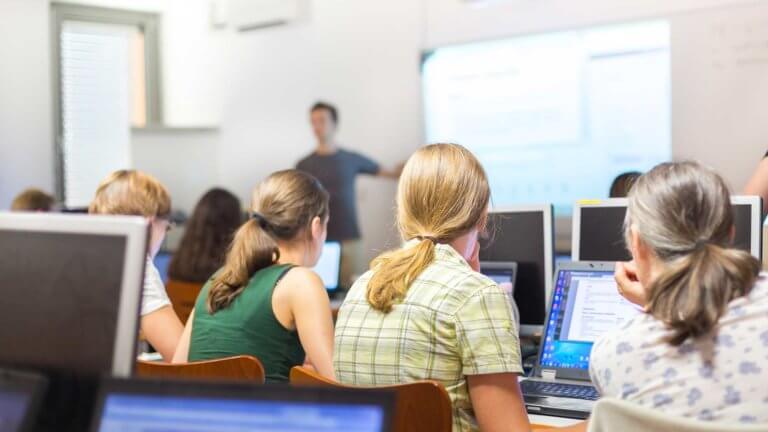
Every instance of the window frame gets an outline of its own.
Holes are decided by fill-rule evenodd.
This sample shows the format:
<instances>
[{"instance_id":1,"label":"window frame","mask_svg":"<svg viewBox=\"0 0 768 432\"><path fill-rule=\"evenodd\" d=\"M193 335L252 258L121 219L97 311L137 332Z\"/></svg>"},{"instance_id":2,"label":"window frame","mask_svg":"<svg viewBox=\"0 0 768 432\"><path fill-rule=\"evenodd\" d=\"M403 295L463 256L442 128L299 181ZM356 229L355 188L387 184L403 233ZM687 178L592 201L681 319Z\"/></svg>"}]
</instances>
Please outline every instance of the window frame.
<instances>
[{"instance_id":1,"label":"window frame","mask_svg":"<svg viewBox=\"0 0 768 432\"><path fill-rule=\"evenodd\" d=\"M54 168L56 183L55 187L57 199L61 202L65 202L66 194L64 177L63 116L61 78L61 33L65 21L77 21L104 24L113 24L135 26L142 30L144 37L144 46L146 106L146 128L163 125L160 39L161 23L160 15L156 13L71 4L51 3L50 31L53 102L54 140Z\"/></svg>"}]
</instances>

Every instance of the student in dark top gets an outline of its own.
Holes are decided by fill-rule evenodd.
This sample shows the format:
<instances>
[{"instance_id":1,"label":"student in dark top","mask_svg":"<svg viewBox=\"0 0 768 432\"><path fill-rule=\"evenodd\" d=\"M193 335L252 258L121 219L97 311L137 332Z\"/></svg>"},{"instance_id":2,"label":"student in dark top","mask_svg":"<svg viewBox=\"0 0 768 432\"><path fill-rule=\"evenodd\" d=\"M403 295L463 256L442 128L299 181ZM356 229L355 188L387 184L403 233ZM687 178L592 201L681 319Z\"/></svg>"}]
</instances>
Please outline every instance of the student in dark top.
<instances>
[{"instance_id":1,"label":"student in dark top","mask_svg":"<svg viewBox=\"0 0 768 432\"><path fill-rule=\"evenodd\" d=\"M214 188L205 193L195 207L191 217L186 224L184 235L178 249L174 254L170 264L168 273L171 279L186 282L204 283L223 265L226 252L234 233L243 221L243 216L241 204L238 198L227 190Z\"/></svg>"},{"instance_id":2,"label":"student in dark top","mask_svg":"<svg viewBox=\"0 0 768 432\"><path fill-rule=\"evenodd\" d=\"M343 286L348 286L352 275L363 270L365 266L359 263L359 259L362 254L356 206L356 195L355 180L357 176L362 174L397 179L402 171L402 164L396 170L387 170L371 159L358 153L340 148L336 140L336 134L339 118L338 111L334 106L324 102L318 102L310 109L310 120L317 144L313 152L298 162L296 168L315 176L324 186L330 195L330 213L332 217L328 225L328 240L342 242L342 261L341 278Z\"/></svg>"},{"instance_id":3,"label":"student in dark top","mask_svg":"<svg viewBox=\"0 0 768 432\"><path fill-rule=\"evenodd\" d=\"M240 355L252 355L260 359L264 366L268 382L287 382L290 369L309 360L320 374L333 380L333 325L329 299L322 280L311 268L316 265L321 254L328 220L328 194L316 179L305 173L295 170L287 170L272 174L258 185L253 193L252 216L235 234L223 267L204 286L186 325L173 362L198 361Z\"/></svg>"}]
</instances>

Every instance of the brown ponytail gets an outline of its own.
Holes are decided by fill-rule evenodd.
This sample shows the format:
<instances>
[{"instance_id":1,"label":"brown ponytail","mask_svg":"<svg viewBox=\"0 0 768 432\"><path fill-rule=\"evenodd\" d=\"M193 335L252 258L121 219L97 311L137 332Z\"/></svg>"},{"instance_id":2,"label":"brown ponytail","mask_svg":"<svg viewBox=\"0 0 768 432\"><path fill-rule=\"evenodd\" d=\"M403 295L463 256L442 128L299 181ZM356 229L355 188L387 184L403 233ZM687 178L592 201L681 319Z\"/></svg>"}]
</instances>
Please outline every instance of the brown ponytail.
<instances>
[{"instance_id":1,"label":"brown ponytail","mask_svg":"<svg viewBox=\"0 0 768 432\"><path fill-rule=\"evenodd\" d=\"M318 217L325 222L328 216L328 194L319 182L309 174L294 170L275 172L256 187L253 194L253 217L238 229L230 246L223 267L212 280L207 300L208 310L212 314L229 306L240 293L244 290L252 276L258 271L276 263L280 257L278 241L295 241L302 235L307 235L313 219Z\"/></svg>"},{"instance_id":2,"label":"brown ponytail","mask_svg":"<svg viewBox=\"0 0 768 432\"><path fill-rule=\"evenodd\" d=\"M648 312L666 325L671 332L665 340L673 346L679 346L689 338L695 339L711 333L726 310L729 302L749 293L760 271L760 263L748 253L731 248L733 224L733 215L728 188L723 179L713 171L691 162L661 164L637 180L630 193L625 229L628 238L631 230L635 230L643 243L649 247L664 265L663 271L653 280L648 288Z\"/></svg>"},{"instance_id":3,"label":"brown ponytail","mask_svg":"<svg viewBox=\"0 0 768 432\"><path fill-rule=\"evenodd\" d=\"M709 334L724 313L729 302L748 293L761 269L758 260L748 253L740 250L728 249L712 244L707 244L669 264L668 268L653 282L649 290L649 298L648 309L653 316L665 323L672 333L665 340L673 346L679 346L689 338L696 338Z\"/></svg>"},{"instance_id":4,"label":"brown ponytail","mask_svg":"<svg viewBox=\"0 0 768 432\"><path fill-rule=\"evenodd\" d=\"M403 240L419 239L418 245L383 253L371 263L374 272L367 286L367 299L372 308L387 313L391 310L393 305L404 298L410 285L435 260L435 243L447 243L484 224L490 197L490 190L485 172L477 159L467 149L455 144L435 144L424 147L412 155L405 166L398 185L397 204L397 215L398 227Z\"/></svg>"}]
</instances>

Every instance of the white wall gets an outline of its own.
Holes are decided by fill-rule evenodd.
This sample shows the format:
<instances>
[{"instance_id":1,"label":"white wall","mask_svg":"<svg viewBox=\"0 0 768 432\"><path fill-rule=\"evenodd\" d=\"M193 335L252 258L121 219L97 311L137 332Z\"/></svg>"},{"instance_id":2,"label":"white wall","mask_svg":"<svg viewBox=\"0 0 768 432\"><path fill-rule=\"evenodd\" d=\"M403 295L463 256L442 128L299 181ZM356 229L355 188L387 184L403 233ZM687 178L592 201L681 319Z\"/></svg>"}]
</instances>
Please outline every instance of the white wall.
<instances>
[{"instance_id":1,"label":"white wall","mask_svg":"<svg viewBox=\"0 0 768 432\"><path fill-rule=\"evenodd\" d=\"M222 118L219 169L224 184L246 199L255 183L274 170L291 167L303 156L313 150L314 142L308 122L308 109L318 98L334 102L340 109L340 142L350 149L362 152L386 165L392 166L404 159L422 143L419 71L419 49L423 29L419 2L411 0L391 0L384 2L337 0L313 1L308 20L290 26L232 35L230 47L233 65L229 80L232 90ZM396 245L397 237L392 229L395 185L392 180L360 179L358 192L365 249L369 258L386 246Z\"/></svg>"},{"instance_id":2,"label":"white wall","mask_svg":"<svg viewBox=\"0 0 768 432\"><path fill-rule=\"evenodd\" d=\"M206 181L232 188L246 203L252 186L273 170L290 167L313 147L306 110L317 98L332 101L341 108L340 141L392 167L423 143L419 70L419 53L425 48L443 44L672 14L710 7L754 3L744 0L497 0L487 7L470 7L458 0L393 0L382 2L351 0L302 0L310 6L305 18L291 25L245 33L209 28L207 0L67 0L67 2L153 11L163 14L163 64L165 117L172 126L220 126L219 133L196 137L186 134L143 135L134 142L134 157L138 166L154 173L170 184L176 202L189 209ZM7 206L11 195L28 184L53 189L48 31L48 0L0 0L1 35L0 48L0 208ZM674 156L700 159L720 169L736 188L740 188L764 148L759 136L744 137L745 143L733 142L703 147L675 130ZM396 236L391 228L395 184L384 180L364 179L359 185L361 220L368 253L394 243ZM728 128L734 128L741 121L760 121L758 112L748 119L729 119Z\"/></svg>"},{"instance_id":3,"label":"white wall","mask_svg":"<svg viewBox=\"0 0 768 432\"><path fill-rule=\"evenodd\" d=\"M53 191L53 153L54 147L53 143L50 84L50 71L48 29L48 0L0 0L0 89L0 209L7 209L13 197L21 190L28 187L36 187L49 191Z\"/></svg>"}]
</instances>

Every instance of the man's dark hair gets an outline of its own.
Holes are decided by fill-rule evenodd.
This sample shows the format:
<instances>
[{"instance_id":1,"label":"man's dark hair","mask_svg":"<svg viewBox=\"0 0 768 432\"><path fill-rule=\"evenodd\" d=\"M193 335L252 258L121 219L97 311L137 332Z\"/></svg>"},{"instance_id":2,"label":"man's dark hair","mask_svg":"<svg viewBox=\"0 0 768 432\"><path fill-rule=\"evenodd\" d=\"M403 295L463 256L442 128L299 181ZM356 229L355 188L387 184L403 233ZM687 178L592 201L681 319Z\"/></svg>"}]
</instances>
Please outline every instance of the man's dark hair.
<instances>
[{"instance_id":1,"label":"man's dark hair","mask_svg":"<svg viewBox=\"0 0 768 432\"><path fill-rule=\"evenodd\" d=\"M318 101L311 108L310 112L314 112L320 110L324 110L328 111L334 124L338 124L338 120L339 120L337 108L331 104L323 101Z\"/></svg>"}]
</instances>

